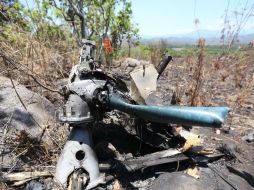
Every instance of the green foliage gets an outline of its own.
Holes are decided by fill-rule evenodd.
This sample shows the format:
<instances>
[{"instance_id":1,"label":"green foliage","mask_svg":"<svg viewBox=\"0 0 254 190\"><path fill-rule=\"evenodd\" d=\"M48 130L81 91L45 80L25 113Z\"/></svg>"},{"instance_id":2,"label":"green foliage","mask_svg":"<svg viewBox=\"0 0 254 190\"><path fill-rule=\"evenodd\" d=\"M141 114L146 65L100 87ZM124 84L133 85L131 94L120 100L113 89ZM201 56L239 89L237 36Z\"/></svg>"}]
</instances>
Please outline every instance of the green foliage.
<instances>
[{"instance_id":1,"label":"green foliage","mask_svg":"<svg viewBox=\"0 0 254 190\"><path fill-rule=\"evenodd\" d=\"M116 21L113 25L111 29L112 43L115 53L121 47L123 39L124 40L126 40L129 46L128 53L130 57L130 50L131 44L132 44L136 45L139 38L138 33L139 30L138 29L137 25L131 22L132 11L131 8L131 2L127 1L123 1L123 7L116 16Z\"/></svg>"},{"instance_id":2,"label":"green foliage","mask_svg":"<svg viewBox=\"0 0 254 190\"><path fill-rule=\"evenodd\" d=\"M172 56L173 57L185 57L189 55L193 54L194 50L194 48L192 47L177 47L173 48L167 48L167 50L168 54Z\"/></svg>"},{"instance_id":3,"label":"green foliage","mask_svg":"<svg viewBox=\"0 0 254 190\"><path fill-rule=\"evenodd\" d=\"M6 0L0 3L0 23L2 26L5 25L10 22L15 23L22 27L22 28L26 28L26 24L28 24L23 20L23 16L22 12L24 8L19 1L15 0Z\"/></svg>"},{"instance_id":4,"label":"green foliage","mask_svg":"<svg viewBox=\"0 0 254 190\"><path fill-rule=\"evenodd\" d=\"M139 44L137 45L131 49L131 57L138 59L147 60L151 59L150 58L151 51L150 49L147 45L141 44ZM119 50L117 55L116 58L129 57L128 55L129 51L128 46L124 45L123 46L120 50Z\"/></svg>"},{"instance_id":5,"label":"green foliage","mask_svg":"<svg viewBox=\"0 0 254 190\"><path fill-rule=\"evenodd\" d=\"M41 42L48 46L53 46L59 43L51 43L56 42L65 41L72 47L76 43L71 32L67 26L67 24L60 20L64 17L61 17L58 10L59 15L55 16L58 9L52 6L50 0L35 0L28 3L25 0L25 4L21 4L20 0L15 0L11 3L1 4L1 9L4 13L5 20L0 20L2 24L1 28L2 34L0 37L2 41L10 42L11 43L15 43L17 39L16 33L23 32L29 33L31 37L34 37Z\"/></svg>"},{"instance_id":6,"label":"green foliage","mask_svg":"<svg viewBox=\"0 0 254 190\"><path fill-rule=\"evenodd\" d=\"M138 36L138 29L136 25L131 21L132 14L131 5L131 1L121 0L95 0L90 2L85 13L86 16L87 28L89 32L89 38L97 41L98 46L101 46L101 43L100 39L104 39L106 36L110 36L112 40L112 44L114 52L114 56L117 56L118 51L122 44L123 40L127 40L129 43L133 42ZM120 11L116 12L116 7L118 7Z\"/></svg>"},{"instance_id":7,"label":"green foliage","mask_svg":"<svg viewBox=\"0 0 254 190\"><path fill-rule=\"evenodd\" d=\"M159 58L161 57L162 52L158 50L160 49L165 49L166 52L170 55L175 58L184 58L191 55L195 55L198 54L198 48L194 45L176 46L178 45L168 45L164 48L158 47L156 47L155 43L154 45L150 44L143 44L141 43L132 49L131 52L132 57L138 59L150 60L153 52L157 52ZM221 46L206 46L204 50L204 53L208 56L221 56L223 53L223 47ZM128 48L126 44L119 52L118 57L127 57L128 55ZM240 54L239 53L239 49L238 51L237 47L233 47L231 48L230 48L228 53L232 55Z\"/></svg>"},{"instance_id":8,"label":"green foliage","mask_svg":"<svg viewBox=\"0 0 254 190\"><path fill-rule=\"evenodd\" d=\"M131 2L127 0L46 0L35 0L28 3L25 1L22 5L20 0L5 0L3 9L7 10L5 14L1 17L0 13L0 21L4 22L10 26L3 30L10 41L15 40L7 33L12 29L8 29L14 24L24 31L28 32L39 40L39 41L46 42L50 45L50 41L61 40L73 41L74 36L78 42L83 34L81 29L84 25L89 39L96 41L100 54L101 52L104 38L108 35L111 39L111 41L114 52L114 56L118 56L118 51L124 41L127 41L130 47L137 44L138 36L138 26L132 22L132 15Z\"/></svg>"},{"instance_id":9,"label":"green foliage","mask_svg":"<svg viewBox=\"0 0 254 190\"><path fill-rule=\"evenodd\" d=\"M13 28L11 26L7 25L4 30L3 30L1 35L0 36L0 41L6 41L10 43L15 43L15 35L13 35L12 30L13 32Z\"/></svg>"}]
</instances>

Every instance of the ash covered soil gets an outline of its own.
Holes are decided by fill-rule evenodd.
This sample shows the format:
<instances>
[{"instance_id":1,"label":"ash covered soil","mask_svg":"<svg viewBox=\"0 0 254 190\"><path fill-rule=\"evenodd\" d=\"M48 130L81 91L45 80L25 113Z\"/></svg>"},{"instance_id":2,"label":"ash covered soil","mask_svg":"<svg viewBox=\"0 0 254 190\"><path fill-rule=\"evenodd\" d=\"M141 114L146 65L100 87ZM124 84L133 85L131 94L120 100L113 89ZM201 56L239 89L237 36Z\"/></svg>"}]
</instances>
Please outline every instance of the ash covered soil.
<instances>
[{"instance_id":1,"label":"ash covered soil","mask_svg":"<svg viewBox=\"0 0 254 190\"><path fill-rule=\"evenodd\" d=\"M214 189L254 189L254 143L252 138L254 129L254 60L250 60L247 64L241 63L241 60L233 57L223 57L219 59L209 58L204 61L200 90L196 100L197 106L226 106L230 107L231 111L223 127L219 130L203 127L192 127L191 132L200 135L203 147L212 149L217 153L223 153L227 156L207 165L198 165L199 180L185 174L186 165L183 162L178 169L176 165L163 165L159 167L146 169L143 173L135 174L139 177L149 179L147 180L135 181L135 175L126 177L133 181L129 187L124 180L122 186L127 189L143 189ZM193 92L192 81L194 80L195 66L185 59L177 58L172 61L158 81L157 90L151 97L151 104L169 106L172 102L181 105L189 105L190 96ZM117 68L112 71L126 75L131 70L122 73L122 69Z\"/></svg>"},{"instance_id":2,"label":"ash covered soil","mask_svg":"<svg viewBox=\"0 0 254 190\"><path fill-rule=\"evenodd\" d=\"M201 160L197 162L180 162L149 167L135 172L109 171L109 174L113 175L116 179L96 189L111 189L115 190L128 189L165 189L169 190L192 189L198 189L220 190L243 189L245 190L254 189L254 120L254 61L243 64L239 64L241 61L233 57L222 57L221 59L207 58L204 62L197 95L194 102L197 106L227 106L231 108L231 112L222 128L218 130L202 127L192 127L190 131L201 136L203 147L211 150L215 153L222 153L226 155L221 158L208 164ZM107 162L116 162L117 159L124 160L140 156L162 150L142 142L130 133L130 130L127 125L112 122L110 116L108 124L101 124L94 128L93 133L95 148L100 163ZM183 105L190 105L190 101L193 93L193 84L195 87L195 72L197 69L193 60L186 61L186 59L177 58L172 61L158 81L157 90L150 97L150 103L154 105L163 105L168 106L172 104ZM12 172L17 168L22 171L24 167L26 171L40 166L44 166L50 168L55 166L60 152L56 144L52 143L52 147L49 146L46 154L42 151L43 160L39 158L35 158L33 153L31 152L29 159L19 160L15 159L15 163L10 163L6 170ZM60 126L52 122L47 124L46 132L52 134L58 145L62 147L68 134L68 128L65 126ZM54 187L52 178L41 179L29 182L18 188L21 189L34 189L36 185L42 189L51 189ZM126 79L133 67L116 67L110 71ZM199 169L197 170L198 179L186 174L186 170L191 167ZM5 125L10 117L15 119L15 111L14 115L10 114L1 115ZM20 102L17 99L15 105L20 107L25 111ZM3 108L7 114L8 105L4 106L2 98L1 100ZM19 123L11 125L17 132ZM31 131L32 127L28 128L24 126L21 130ZM7 87L1 87L2 91ZM11 94L15 94L13 88ZM8 84L10 89L13 86ZM129 79L125 82L129 84ZM47 143L51 140L45 140ZM5 145L2 149L6 149ZM50 113L51 116L55 113ZM22 149L16 155L20 153Z\"/></svg>"},{"instance_id":3,"label":"ash covered soil","mask_svg":"<svg viewBox=\"0 0 254 190\"><path fill-rule=\"evenodd\" d=\"M221 106L227 105L231 108L231 112L226 122L218 134L214 129L199 127L193 127L192 132L200 135L203 140L204 147L213 148L223 152L233 159L229 160L226 158L220 160L212 164L210 168L204 168L200 167L200 180L203 185L202 189L254 189L254 143L243 140L243 137L248 134L253 133L254 127L254 83L253 85L254 62L250 63L247 70L242 70L236 65L230 63L234 62L229 58L228 60L222 60L220 68L216 69L214 65L219 60L209 60L205 62L203 85L201 86L204 96L204 105ZM159 82L158 87L158 93L166 94L165 89L169 88L169 92L172 87L176 89L180 87L188 89L189 80L191 80L191 77L184 68L189 68L188 63L180 59L179 61L173 62L167 70L167 72ZM243 77L237 81L237 72L241 72L246 77ZM225 183L218 174L222 175L230 184ZM165 103L168 101L167 96L164 95ZM184 93L183 89L180 93ZM187 98L183 96L182 99Z\"/></svg>"}]
</instances>

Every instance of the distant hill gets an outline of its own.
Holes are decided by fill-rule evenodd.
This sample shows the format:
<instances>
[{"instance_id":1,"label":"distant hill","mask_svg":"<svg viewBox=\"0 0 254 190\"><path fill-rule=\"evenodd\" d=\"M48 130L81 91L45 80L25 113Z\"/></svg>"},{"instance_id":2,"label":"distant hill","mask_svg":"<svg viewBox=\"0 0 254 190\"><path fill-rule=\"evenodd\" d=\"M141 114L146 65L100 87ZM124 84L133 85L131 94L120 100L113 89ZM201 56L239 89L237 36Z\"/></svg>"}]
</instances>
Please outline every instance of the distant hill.
<instances>
[{"instance_id":1,"label":"distant hill","mask_svg":"<svg viewBox=\"0 0 254 190\"><path fill-rule=\"evenodd\" d=\"M199 32L195 31L189 33L181 34L177 34L162 36L145 36L142 38L142 42L145 43L149 43L161 40L162 39L166 41L168 43L174 45L192 45L196 44L198 39L201 37L206 39L206 43L209 45L217 45L221 44L221 42L220 38L221 34L219 31L200 30L198 31ZM252 34L241 34L239 37L239 42L243 44L246 44L254 40L254 33L250 33Z\"/></svg>"}]
</instances>

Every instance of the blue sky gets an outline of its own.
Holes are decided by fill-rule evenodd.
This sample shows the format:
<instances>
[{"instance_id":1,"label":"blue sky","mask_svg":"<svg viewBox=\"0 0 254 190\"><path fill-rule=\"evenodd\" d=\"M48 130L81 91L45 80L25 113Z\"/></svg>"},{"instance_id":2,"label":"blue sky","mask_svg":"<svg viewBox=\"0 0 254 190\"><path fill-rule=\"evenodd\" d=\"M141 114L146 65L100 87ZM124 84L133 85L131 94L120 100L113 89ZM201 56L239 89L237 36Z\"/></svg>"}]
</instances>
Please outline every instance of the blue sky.
<instances>
[{"instance_id":1,"label":"blue sky","mask_svg":"<svg viewBox=\"0 0 254 190\"><path fill-rule=\"evenodd\" d=\"M249 11L251 5L254 5L254 0L131 0L132 2L133 17L133 21L138 24L139 32L142 37L166 36L176 34L176 35L189 33L197 30L193 21L198 18L199 22L198 27L199 30L219 31L223 28L224 17L225 13L229 3L228 15L233 16L230 20L234 22L236 18L232 15L234 11L241 11L245 5ZM248 21L244 27L242 32L249 33L254 33L254 15ZM33 7L34 0L19 0L26 6Z\"/></svg>"},{"instance_id":2,"label":"blue sky","mask_svg":"<svg viewBox=\"0 0 254 190\"><path fill-rule=\"evenodd\" d=\"M233 16L233 11L240 11L244 7L247 2L248 9L253 2L254 4L254 0L132 0L133 20L138 24L140 31L141 36L161 36L171 34L177 34L188 33L196 30L194 21L197 17L201 23L197 27L202 30L215 30L219 31L222 29L225 12L229 1L229 15ZM250 33L254 32L254 19L251 17L245 26L243 31ZM235 18L233 17L232 22Z\"/></svg>"}]
</instances>

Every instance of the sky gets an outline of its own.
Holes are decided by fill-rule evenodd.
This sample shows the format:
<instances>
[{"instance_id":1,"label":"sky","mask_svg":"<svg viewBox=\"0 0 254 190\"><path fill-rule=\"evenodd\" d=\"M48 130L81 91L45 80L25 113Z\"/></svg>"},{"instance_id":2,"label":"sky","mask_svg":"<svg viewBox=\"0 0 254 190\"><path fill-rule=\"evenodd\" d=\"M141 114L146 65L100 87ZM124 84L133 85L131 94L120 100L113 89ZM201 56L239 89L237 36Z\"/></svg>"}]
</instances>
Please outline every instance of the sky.
<instances>
[{"instance_id":1,"label":"sky","mask_svg":"<svg viewBox=\"0 0 254 190\"><path fill-rule=\"evenodd\" d=\"M224 19L227 7L228 7L228 14L232 23L236 21L234 14L232 14L236 11L241 12L245 6L248 11L253 4L253 15L254 15L254 0L131 0L132 4L133 18L133 22L138 23L139 33L141 37L154 37L159 36L159 37L185 34L198 31L196 29L202 30L217 31L221 31L223 27ZM248 21L243 28L242 33L254 33L254 16L248 18ZM34 0L20 0L23 5L31 7L33 6ZM198 18L199 22L196 28L195 21Z\"/></svg>"},{"instance_id":2,"label":"sky","mask_svg":"<svg viewBox=\"0 0 254 190\"><path fill-rule=\"evenodd\" d=\"M232 21L235 21L234 11L241 11L247 2L247 9L249 9L251 4L254 4L254 0L132 0L133 21L137 23L140 31L140 36L161 36L173 34L182 34L192 32L196 30L195 23L195 19L199 19L198 29L203 30L219 31L222 29L226 10L229 3L228 15L232 16ZM243 32L250 33L254 33L254 20L251 16L244 28Z\"/></svg>"}]
</instances>

